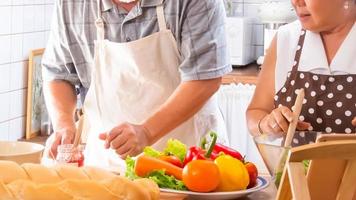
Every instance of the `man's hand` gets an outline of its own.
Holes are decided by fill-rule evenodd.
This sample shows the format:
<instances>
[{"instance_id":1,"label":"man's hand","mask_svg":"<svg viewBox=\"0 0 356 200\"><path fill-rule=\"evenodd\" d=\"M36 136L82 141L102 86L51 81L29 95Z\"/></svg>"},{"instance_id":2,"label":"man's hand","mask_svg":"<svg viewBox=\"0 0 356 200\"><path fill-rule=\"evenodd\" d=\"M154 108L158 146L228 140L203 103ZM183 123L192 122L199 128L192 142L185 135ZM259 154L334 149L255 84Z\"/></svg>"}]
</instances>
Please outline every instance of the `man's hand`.
<instances>
[{"instance_id":1,"label":"man's hand","mask_svg":"<svg viewBox=\"0 0 356 200\"><path fill-rule=\"evenodd\" d=\"M50 148L49 157L53 158L51 159L56 159L57 153L57 149L59 145L66 144L72 144L74 140L75 134L75 128L70 128L66 129L61 129L54 132L53 134L55 134L53 142L50 144Z\"/></svg>"},{"instance_id":2,"label":"man's hand","mask_svg":"<svg viewBox=\"0 0 356 200\"><path fill-rule=\"evenodd\" d=\"M47 106L48 111L51 119L53 123L54 133L54 138L52 141L52 135L45 146L49 145L49 157L55 159L57 155L57 147L62 144L72 144L74 137L76 128L75 126L74 115L76 107L76 94L73 85L66 81L59 80L55 80L50 82L44 82L43 86L44 88L44 94Z\"/></svg>"},{"instance_id":3,"label":"man's hand","mask_svg":"<svg viewBox=\"0 0 356 200\"><path fill-rule=\"evenodd\" d=\"M182 82L169 98L160 108L160 109L151 116L141 125L135 125L128 123L124 123L114 128L107 133L100 134L99 138L106 141L105 147L115 149L121 158L126 158L128 155L133 156L137 155L142 152L143 148L156 142L165 135L197 113L213 94L218 90L221 83L221 78L216 78L214 79Z\"/></svg>"},{"instance_id":4,"label":"man's hand","mask_svg":"<svg viewBox=\"0 0 356 200\"><path fill-rule=\"evenodd\" d=\"M354 117L352 121L352 125L356 127L356 117Z\"/></svg>"},{"instance_id":5,"label":"man's hand","mask_svg":"<svg viewBox=\"0 0 356 200\"><path fill-rule=\"evenodd\" d=\"M148 130L144 126L140 125L135 125L128 123L124 123L112 129L112 130L107 133L103 133L99 135L100 140L105 140L105 148L110 148L114 149L119 156L124 159L128 156L135 156L141 153L146 146L150 145L150 135Z\"/></svg>"}]
</instances>

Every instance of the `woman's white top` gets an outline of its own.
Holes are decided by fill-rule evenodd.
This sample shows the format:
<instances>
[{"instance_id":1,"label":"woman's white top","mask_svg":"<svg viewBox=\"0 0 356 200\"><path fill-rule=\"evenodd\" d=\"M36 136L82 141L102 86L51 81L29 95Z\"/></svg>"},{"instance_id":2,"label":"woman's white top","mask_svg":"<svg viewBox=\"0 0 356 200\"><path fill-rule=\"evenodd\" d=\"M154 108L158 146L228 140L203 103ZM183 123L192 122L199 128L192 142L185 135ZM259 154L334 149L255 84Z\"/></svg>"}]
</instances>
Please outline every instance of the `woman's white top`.
<instances>
[{"instance_id":1,"label":"woman's white top","mask_svg":"<svg viewBox=\"0 0 356 200\"><path fill-rule=\"evenodd\" d=\"M315 32L307 31L303 49L300 60L298 71L312 72L318 74L338 75L347 74L356 74L356 22L353 27L338 50L330 65L328 63L324 47L320 34ZM299 21L295 21L280 28L277 33L277 56L275 72L275 92L277 93L283 86L287 78L288 73L292 70L293 65L298 42L302 27Z\"/></svg>"}]
</instances>

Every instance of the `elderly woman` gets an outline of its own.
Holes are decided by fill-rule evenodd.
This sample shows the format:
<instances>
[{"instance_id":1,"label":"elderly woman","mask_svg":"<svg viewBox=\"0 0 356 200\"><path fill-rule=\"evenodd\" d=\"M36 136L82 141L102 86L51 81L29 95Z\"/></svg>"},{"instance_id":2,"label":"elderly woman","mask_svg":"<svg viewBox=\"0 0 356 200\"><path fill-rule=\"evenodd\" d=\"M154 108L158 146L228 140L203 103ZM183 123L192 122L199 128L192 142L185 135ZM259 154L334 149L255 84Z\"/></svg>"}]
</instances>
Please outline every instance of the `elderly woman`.
<instances>
[{"instance_id":1,"label":"elderly woman","mask_svg":"<svg viewBox=\"0 0 356 200\"><path fill-rule=\"evenodd\" d=\"M291 0L300 20L284 26L280 28L267 53L258 82L255 93L246 113L249 127L251 134L256 135L267 133L287 133L288 126L292 119L292 109L296 96L296 90L303 88L306 93L301 114L296 129L330 133L350 133L355 132L356 120L356 22L356 0ZM308 134L301 133L298 137L304 137Z\"/></svg>"}]
</instances>

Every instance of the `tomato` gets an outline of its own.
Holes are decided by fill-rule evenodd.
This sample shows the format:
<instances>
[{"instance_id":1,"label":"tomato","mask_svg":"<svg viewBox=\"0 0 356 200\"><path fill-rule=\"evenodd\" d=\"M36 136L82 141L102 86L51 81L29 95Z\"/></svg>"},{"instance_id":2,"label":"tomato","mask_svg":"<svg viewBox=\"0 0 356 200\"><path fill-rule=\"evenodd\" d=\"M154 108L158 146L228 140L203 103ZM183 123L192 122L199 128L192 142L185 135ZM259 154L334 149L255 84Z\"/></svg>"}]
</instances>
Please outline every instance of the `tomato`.
<instances>
[{"instance_id":1,"label":"tomato","mask_svg":"<svg viewBox=\"0 0 356 200\"><path fill-rule=\"evenodd\" d=\"M245 166L249 174L250 181L248 187L246 188L251 188L255 186L257 181L258 172L257 168L253 163L249 162L247 162L246 164L245 162Z\"/></svg>"},{"instance_id":2,"label":"tomato","mask_svg":"<svg viewBox=\"0 0 356 200\"><path fill-rule=\"evenodd\" d=\"M180 159L176 156L170 155L171 156L164 155L162 156L160 156L159 159L170 163L178 167L182 168L183 166L183 165Z\"/></svg>"},{"instance_id":3,"label":"tomato","mask_svg":"<svg viewBox=\"0 0 356 200\"><path fill-rule=\"evenodd\" d=\"M213 161L205 160L193 160L186 165L183 170L183 179L182 179L186 187L190 190L196 192L210 192L214 190L218 187L220 180L220 175L218 167L216 165Z\"/></svg>"},{"instance_id":4,"label":"tomato","mask_svg":"<svg viewBox=\"0 0 356 200\"><path fill-rule=\"evenodd\" d=\"M239 160L228 155L222 155L217 158L214 161L218 167L220 172L221 180L219 185L217 189L217 191L235 191L242 190L246 189L249 183L249 175L247 170L243 163Z\"/></svg>"}]
</instances>

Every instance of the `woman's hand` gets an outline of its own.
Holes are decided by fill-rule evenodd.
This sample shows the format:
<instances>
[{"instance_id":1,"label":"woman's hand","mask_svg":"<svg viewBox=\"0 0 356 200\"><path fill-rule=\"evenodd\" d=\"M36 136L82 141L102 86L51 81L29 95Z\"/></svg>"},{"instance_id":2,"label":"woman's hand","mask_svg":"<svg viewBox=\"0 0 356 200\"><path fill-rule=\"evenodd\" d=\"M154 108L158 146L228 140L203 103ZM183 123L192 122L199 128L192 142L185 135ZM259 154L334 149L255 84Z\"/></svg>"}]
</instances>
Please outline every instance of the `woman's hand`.
<instances>
[{"instance_id":1,"label":"woman's hand","mask_svg":"<svg viewBox=\"0 0 356 200\"><path fill-rule=\"evenodd\" d=\"M356 127L356 117L354 117L352 121L352 125Z\"/></svg>"},{"instance_id":2,"label":"woman's hand","mask_svg":"<svg viewBox=\"0 0 356 200\"><path fill-rule=\"evenodd\" d=\"M261 130L265 133L280 133L282 132L287 133L289 125L289 123L291 123L293 119L293 114L291 110L287 107L283 106L281 106L271 111L271 113L267 115L261 120L260 125ZM297 130L306 130L310 127L310 123L305 122L301 121L298 121L297 126Z\"/></svg>"},{"instance_id":3,"label":"woman's hand","mask_svg":"<svg viewBox=\"0 0 356 200\"><path fill-rule=\"evenodd\" d=\"M119 156L124 159L128 156L135 156L141 153L146 146L150 145L149 135L149 131L142 125L135 125L128 123L124 123L114 128L110 132L100 134L99 137L101 140L105 140L105 148L110 148L114 149Z\"/></svg>"}]
</instances>

